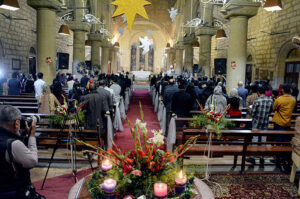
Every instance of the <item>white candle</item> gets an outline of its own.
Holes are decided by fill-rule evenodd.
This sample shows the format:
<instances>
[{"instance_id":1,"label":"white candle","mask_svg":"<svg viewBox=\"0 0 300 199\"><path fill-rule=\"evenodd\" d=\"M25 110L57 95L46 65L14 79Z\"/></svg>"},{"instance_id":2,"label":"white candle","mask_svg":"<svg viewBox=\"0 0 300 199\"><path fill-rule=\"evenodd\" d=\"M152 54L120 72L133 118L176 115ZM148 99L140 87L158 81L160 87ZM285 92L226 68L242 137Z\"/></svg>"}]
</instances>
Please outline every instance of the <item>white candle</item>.
<instances>
[{"instance_id":1,"label":"white candle","mask_svg":"<svg viewBox=\"0 0 300 199\"><path fill-rule=\"evenodd\" d=\"M167 184L163 183L155 183L154 186L154 195L157 197L166 197L167 195Z\"/></svg>"},{"instance_id":2,"label":"white candle","mask_svg":"<svg viewBox=\"0 0 300 199\"><path fill-rule=\"evenodd\" d=\"M105 180L104 180L103 184L103 188L104 192L109 193L113 192L115 189L117 184L116 180L110 178Z\"/></svg>"},{"instance_id":3,"label":"white candle","mask_svg":"<svg viewBox=\"0 0 300 199\"><path fill-rule=\"evenodd\" d=\"M104 161L103 161L101 165L101 167L103 171L107 171L111 169L112 168L112 164L108 159Z\"/></svg>"},{"instance_id":4,"label":"white candle","mask_svg":"<svg viewBox=\"0 0 300 199\"><path fill-rule=\"evenodd\" d=\"M176 178L175 181L176 185L181 185L182 186L186 184L187 180L186 176L184 175L182 169L179 174Z\"/></svg>"}]
</instances>

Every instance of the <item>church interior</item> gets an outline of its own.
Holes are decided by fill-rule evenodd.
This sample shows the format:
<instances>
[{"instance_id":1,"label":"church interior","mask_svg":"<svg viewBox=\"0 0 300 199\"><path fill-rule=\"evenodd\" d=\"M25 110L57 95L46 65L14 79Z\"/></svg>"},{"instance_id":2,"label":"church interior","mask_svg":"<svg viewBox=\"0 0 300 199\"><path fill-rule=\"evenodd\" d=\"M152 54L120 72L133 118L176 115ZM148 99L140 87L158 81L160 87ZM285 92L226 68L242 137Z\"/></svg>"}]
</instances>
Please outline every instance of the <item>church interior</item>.
<instances>
[{"instance_id":1,"label":"church interior","mask_svg":"<svg viewBox=\"0 0 300 199\"><path fill-rule=\"evenodd\" d=\"M299 100L300 74L300 0L0 0L0 161L5 161L2 132L5 111L1 106L11 106L17 108L23 117L19 121L38 116L35 136L37 149L27 147L31 152L37 150L38 162L30 171L32 184L41 196L26 198L70 199L99 198L108 199L185 198L218 199L241 198L245 199L272 198L285 199L300 198L299 174L295 171L300 168L300 108ZM153 169L166 160L166 168L172 164L171 158L178 159L178 167L193 175L192 194L185 197L183 193L188 194L188 183L180 186L176 180L171 186L157 168L157 178ZM47 112L41 112L42 101L37 96L37 92L44 93L45 86L37 90L36 82L42 80L55 97L46 97ZM73 100L76 81L83 92L75 106L78 112L69 120L69 105ZM98 193L93 187L94 179L101 174L105 180L110 174L117 182L116 189L106 191L106 181L96 180ZM144 171L153 182L149 186L152 191L142 193L129 191L143 189L134 183L145 182ZM100 115L93 128L88 128L89 109ZM19 87L19 94L9 94L9 89L14 86L9 79L17 79L24 87ZM151 150L148 155L148 147L156 146L164 155L152 161L147 159L154 155ZM159 182L168 186L168 194L159 195L160 188L155 187ZM94 86L105 89L97 98L88 98L95 92ZM79 113L85 114L85 127L78 127L76 123L80 118ZM239 100L237 107L238 116L232 115L234 92L235 98ZM26 79L32 79L33 90L29 93L25 87ZM128 193L123 191L122 181L125 175L128 179ZM0 199L15 198L7 196L0 182ZM106 155L114 165L105 171ZM124 169L124 175L116 179L117 167ZM220 87L222 95L213 102L217 87ZM264 120L266 127L254 127L258 120ZM98 101L97 108L92 108L88 99ZM221 96L227 103L221 111L217 111L221 106ZM60 126L54 126L57 116L62 116ZM254 101L263 97L270 97L270 106L266 100ZM137 159L130 164L133 149ZM58 80L61 94L55 95ZM0 167L0 181L6 172ZM184 95L175 95L183 90L189 94ZM292 98L284 102L282 98L287 95ZM156 144L161 134L163 144ZM151 164L143 171L141 164ZM205 95L206 88L211 88L210 94ZM105 110L106 101L112 104ZM108 95L109 101L100 95ZM51 102L58 104L52 109ZM259 113L252 110L256 105ZM158 162L152 169L151 163ZM176 92L170 88L176 85ZM194 91L188 91L191 85ZM255 93L255 100L250 98ZM8 94L4 93L7 86ZM183 186L185 190L179 193ZM132 168L127 174L128 167ZM193 106L189 108L190 101Z\"/></svg>"}]
</instances>

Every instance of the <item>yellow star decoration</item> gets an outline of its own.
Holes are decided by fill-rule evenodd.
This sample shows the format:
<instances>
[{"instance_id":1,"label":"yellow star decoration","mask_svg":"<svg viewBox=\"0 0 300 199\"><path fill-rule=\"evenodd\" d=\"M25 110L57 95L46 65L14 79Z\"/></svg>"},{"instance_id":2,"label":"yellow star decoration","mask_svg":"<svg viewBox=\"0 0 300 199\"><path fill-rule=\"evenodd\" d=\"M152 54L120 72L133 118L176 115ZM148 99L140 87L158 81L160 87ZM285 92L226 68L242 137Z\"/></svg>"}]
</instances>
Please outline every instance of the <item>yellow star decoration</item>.
<instances>
[{"instance_id":1,"label":"yellow star decoration","mask_svg":"<svg viewBox=\"0 0 300 199\"><path fill-rule=\"evenodd\" d=\"M112 5L118 6L118 7L113 15L113 17L115 17L125 14L127 21L128 26L129 28L130 33L131 32L134 20L136 16L136 14L138 14L146 19L149 19L145 9L144 6L149 5L151 5L151 3L145 0L117 0L113 2L112 1Z\"/></svg>"}]
</instances>

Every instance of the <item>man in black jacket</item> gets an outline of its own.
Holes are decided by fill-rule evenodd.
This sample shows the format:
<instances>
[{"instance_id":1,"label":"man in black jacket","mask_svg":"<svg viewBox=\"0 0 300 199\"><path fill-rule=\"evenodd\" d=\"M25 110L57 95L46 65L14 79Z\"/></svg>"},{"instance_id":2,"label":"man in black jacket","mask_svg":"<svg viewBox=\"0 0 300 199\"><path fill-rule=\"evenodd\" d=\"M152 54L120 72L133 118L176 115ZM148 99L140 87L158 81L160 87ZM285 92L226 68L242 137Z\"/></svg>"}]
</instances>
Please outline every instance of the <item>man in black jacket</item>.
<instances>
[{"instance_id":1,"label":"man in black jacket","mask_svg":"<svg viewBox=\"0 0 300 199\"><path fill-rule=\"evenodd\" d=\"M26 122L26 131L30 133L28 141L28 146L25 145L23 141L23 137L21 137L19 132L20 128L21 118L21 112L16 108L12 106L4 106L0 108L0 198L5 199L44 198L44 197L35 192L33 185L31 184L30 175L29 169L35 167L38 161L35 133L36 129L36 122L34 119L30 128Z\"/></svg>"}]
</instances>

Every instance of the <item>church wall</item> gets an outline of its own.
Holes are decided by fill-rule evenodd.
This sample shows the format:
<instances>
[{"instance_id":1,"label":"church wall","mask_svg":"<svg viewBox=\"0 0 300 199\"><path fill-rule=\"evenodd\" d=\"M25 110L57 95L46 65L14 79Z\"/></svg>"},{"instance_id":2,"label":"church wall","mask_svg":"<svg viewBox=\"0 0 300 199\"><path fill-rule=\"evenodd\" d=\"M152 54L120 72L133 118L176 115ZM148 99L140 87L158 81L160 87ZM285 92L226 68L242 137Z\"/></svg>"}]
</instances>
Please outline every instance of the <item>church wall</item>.
<instances>
[{"instance_id":1,"label":"church wall","mask_svg":"<svg viewBox=\"0 0 300 199\"><path fill-rule=\"evenodd\" d=\"M261 71L263 70L268 71L268 78L271 78L273 72L273 84L276 87L284 81L285 65L284 60L288 53L293 47L291 44L292 37L300 33L300 0L282 0L283 10L275 12L277 13L268 12L262 8L259 8L258 14L249 20L248 33L248 55L251 54L253 58L253 80L255 80L255 69L257 68ZM221 40L217 40L213 36L212 43L212 68L214 67L213 62L214 58L227 58L228 39ZM229 29L229 22L225 24L224 28L228 37L230 36ZM273 32L284 32L286 31L290 31L290 33L274 35L266 34ZM260 32L262 31L267 32L267 33ZM288 46L290 47L283 47Z\"/></svg>"},{"instance_id":2,"label":"church wall","mask_svg":"<svg viewBox=\"0 0 300 199\"><path fill-rule=\"evenodd\" d=\"M28 73L29 71L29 51L31 47L35 47L34 48L37 53L36 24L36 10L27 5L27 0L19 0L20 9L16 11L9 11L4 9L0 9L0 13L10 16L14 18L23 18L28 20L7 20L4 16L0 15L0 39L2 46L2 51L0 48L0 69L4 71L4 73L8 74L13 72ZM70 67L72 60L72 34L69 36L61 36L57 34L57 52L64 52L70 54ZM12 70L12 59L20 59L21 65L21 70ZM57 33L61 24L57 20ZM4 54L2 56L1 50Z\"/></svg>"}]
</instances>

